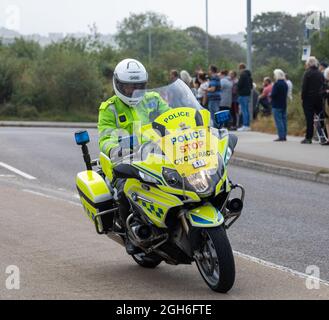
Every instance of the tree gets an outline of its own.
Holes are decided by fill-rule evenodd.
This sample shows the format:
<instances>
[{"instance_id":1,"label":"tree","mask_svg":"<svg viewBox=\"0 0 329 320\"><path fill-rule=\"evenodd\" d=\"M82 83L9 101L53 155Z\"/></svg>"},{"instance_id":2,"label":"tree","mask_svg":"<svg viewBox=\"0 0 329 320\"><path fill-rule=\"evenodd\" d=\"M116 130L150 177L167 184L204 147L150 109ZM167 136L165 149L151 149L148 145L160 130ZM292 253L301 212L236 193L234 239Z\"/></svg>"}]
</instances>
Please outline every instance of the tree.
<instances>
[{"instance_id":1,"label":"tree","mask_svg":"<svg viewBox=\"0 0 329 320\"><path fill-rule=\"evenodd\" d=\"M314 55L321 61L329 61L329 27L322 32L322 36L320 39L320 34L318 33L314 34L311 40L312 46L312 55Z\"/></svg>"},{"instance_id":2,"label":"tree","mask_svg":"<svg viewBox=\"0 0 329 320\"><path fill-rule=\"evenodd\" d=\"M269 12L256 15L252 23L253 41L255 52L255 60L260 64L266 63L270 58L277 57L284 59L289 62L295 64L299 61L300 49L303 41L304 23L305 16L301 15L296 16L292 16L283 12Z\"/></svg>"},{"instance_id":3,"label":"tree","mask_svg":"<svg viewBox=\"0 0 329 320\"><path fill-rule=\"evenodd\" d=\"M234 43L227 39L223 39L219 36L214 36L208 35L209 39L209 60L213 63L220 63L220 65L224 61L235 64L239 62L244 61L246 56L245 51L240 45ZM200 28L195 26L186 29L185 31L189 37L190 37L198 44L198 48L202 49L204 53L203 55L205 58L205 46L206 32Z\"/></svg>"},{"instance_id":4,"label":"tree","mask_svg":"<svg viewBox=\"0 0 329 320\"><path fill-rule=\"evenodd\" d=\"M183 30L175 28L169 23L166 17L152 12L137 15L133 14L128 18L124 19L119 25L118 31L116 38L121 51L121 56L129 56L141 60L146 66L151 74L156 75L156 77L150 77L151 81L150 85L153 86L163 85L166 81L168 76L168 70L175 68L185 68L192 72L193 68L190 62L199 62L202 55L202 50L194 40ZM152 58L149 62L149 43L150 35L152 40ZM155 67L155 71L150 69Z\"/></svg>"},{"instance_id":5,"label":"tree","mask_svg":"<svg viewBox=\"0 0 329 320\"><path fill-rule=\"evenodd\" d=\"M134 48L143 52L147 54L148 46L146 41L140 41L145 39L145 34L149 29L153 30L159 28L171 28L172 26L165 15L161 15L153 12L147 12L142 14L130 14L130 16L122 21L118 26L118 31L115 38L118 44L123 51L126 51Z\"/></svg>"}]
</instances>

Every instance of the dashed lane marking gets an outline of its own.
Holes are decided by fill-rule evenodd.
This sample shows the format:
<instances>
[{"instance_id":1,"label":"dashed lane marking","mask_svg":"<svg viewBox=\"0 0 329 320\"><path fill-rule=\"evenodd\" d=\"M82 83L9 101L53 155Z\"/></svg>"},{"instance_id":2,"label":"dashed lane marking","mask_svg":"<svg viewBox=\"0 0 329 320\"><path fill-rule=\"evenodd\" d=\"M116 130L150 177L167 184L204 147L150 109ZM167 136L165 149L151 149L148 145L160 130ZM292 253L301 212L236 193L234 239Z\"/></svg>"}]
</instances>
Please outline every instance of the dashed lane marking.
<instances>
[{"instance_id":1,"label":"dashed lane marking","mask_svg":"<svg viewBox=\"0 0 329 320\"><path fill-rule=\"evenodd\" d=\"M248 255L235 251L233 252L236 256L244 259L261 265L269 268L292 274L293 275L306 280L307 279L311 279L315 281L319 281L319 283L325 285L325 286L329 286L329 282L312 276L306 274L289 268L287 267L281 266L258 258Z\"/></svg>"},{"instance_id":2,"label":"dashed lane marking","mask_svg":"<svg viewBox=\"0 0 329 320\"><path fill-rule=\"evenodd\" d=\"M26 179L31 180L36 180L38 179L28 174L23 172L20 170L9 165L2 162L0 162L0 166L1 166L6 169L12 172L14 172L14 173L23 177Z\"/></svg>"},{"instance_id":3,"label":"dashed lane marking","mask_svg":"<svg viewBox=\"0 0 329 320\"><path fill-rule=\"evenodd\" d=\"M81 207L81 204L78 203L73 201L69 201L69 200L58 197L53 196L49 195L39 192L27 189L23 189L22 191L28 193L39 196L44 198L48 198L48 199L64 201L65 202L71 204L75 206Z\"/></svg>"}]
</instances>

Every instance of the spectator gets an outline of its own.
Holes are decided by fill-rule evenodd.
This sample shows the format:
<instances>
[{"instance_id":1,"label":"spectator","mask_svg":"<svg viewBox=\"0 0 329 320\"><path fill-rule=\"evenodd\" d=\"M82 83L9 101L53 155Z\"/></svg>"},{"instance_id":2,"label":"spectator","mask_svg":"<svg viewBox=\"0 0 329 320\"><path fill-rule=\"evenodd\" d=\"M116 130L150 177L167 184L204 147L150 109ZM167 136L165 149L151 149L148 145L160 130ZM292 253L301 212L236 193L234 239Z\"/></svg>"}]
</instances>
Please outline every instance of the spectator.
<instances>
[{"instance_id":1,"label":"spectator","mask_svg":"<svg viewBox=\"0 0 329 320\"><path fill-rule=\"evenodd\" d=\"M322 61L324 62L321 62L319 68L320 72L322 72L324 74L325 71L329 66L326 62Z\"/></svg>"},{"instance_id":2,"label":"spectator","mask_svg":"<svg viewBox=\"0 0 329 320\"><path fill-rule=\"evenodd\" d=\"M195 97L198 99L198 94L200 87L201 83L199 81L197 77L195 78L193 78L193 86L192 91Z\"/></svg>"},{"instance_id":3,"label":"spectator","mask_svg":"<svg viewBox=\"0 0 329 320\"><path fill-rule=\"evenodd\" d=\"M220 107L221 111L226 110L231 110L232 101L233 85L233 84L229 76L229 71L225 70L220 73L219 78L220 76L221 96Z\"/></svg>"},{"instance_id":4,"label":"spectator","mask_svg":"<svg viewBox=\"0 0 329 320\"><path fill-rule=\"evenodd\" d=\"M293 84L288 75L287 73L286 75L286 82L288 86L288 97L291 102L293 99Z\"/></svg>"},{"instance_id":5,"label":"spectator","mask_svg":"<svg viewBox=\"0 0 329 320\"><path fill-rule=\"evenodd\" d=\"M197 97L199 102L203 107L207 107L207 91L209 87L209 83L207 79L207 75L203 72L198 74L198 80L200 84Z\"/></svg>"},{"instance_id":6,"label":"spectator","mask_svg":"<svg viewBox=\"0 0 329 320\"><path fill-rule=\"evenodd\" d=\"M305 139L300 143L305 144L312 144L312 139L314 131L314 115L320 113L323 109L323 100L324 82L324 78L323 74L319 69L319 62L315 57L311 56L308 59L305 65L306 71L304 75L302 89L302 94L303 108L306 120L307 130Z\"/></svg>"},{"instance_id":7,"label":"spectator","mask_svg":"<svg viewBox=\"0 0 329 320\"><path fill-rule=\"evenodd\" d=\"M193 80L189 73L185 70L182 70L180 74L180 77L183 82L185 82L191 89L193 86Z\"/></svg>"},{"instance_id":8,"label":"spectator","mask_svg":"<svg viewBox=\"0 0 329 320\"><path fill-rule=\"evenodd\" d=\"M237 130L237 129L239 126L239 112L238 93L238 85L237 72L231 70L229 75L232 83L232 102L231 109L232 123L231 130Z\"/></svg>"},{"instance_id":9,"label":"spectator","mask_svg":"<svg viewBox=\"0 0 329 320\"><path fill-rule=\"evenodd\" d=\"M280 142L287 141L287 106L288 90L288 86L285 80L285 75L283 71L277 68L274 72L275 83L272 90L271 96L273 113L278 133L279 138L274 142Z\"/></svg>"},{"instance_id":10,"label":"spectator","mask_svg":"<svg viewBox=\"0 0 329 320\"><path fill-rule=\"evenodd\" d=\"M240 131L250 131L250 114L249 110L250 98L252 92L253 86L253 82L251 73L248 69L247 71L246 65L242 63L239 67L240 73L240 78L238 84L239 103L241 107L243 119L243 127L238 130Z\"/></svg>"},{"instance_id":11,"label":"spectator","mask_svg":"<svg viewBox=\"0 0 329 320\"><path fill-rule=\"evenodd\" d=\"M177 80L179 79L179 74L177 70L171 70L169 76L169 83L173 83Z\"/></svg>"},{"instance_id":12,"label":"spectator","mask_svg":"<svg viewBox=\"0 0 329 320\"><path fill-rule=\"evenodd\" d=\"M272 86L272 81L269 77L265 77L267 78L264 78L263 86L263 90L261 94L258 99L258 107L260 104L263 108L263 112L264 116L270 116L272 112L271 111L271 101L270 97L272 92L273 84Z\"/></svg>"},{"instance_id":13,"label":"spectator","mask_svg":"<svg viewBox=\"0 0 329 320\"><path fill-rule=\"evenodd\" d=\"M325 110L324 110L326 130L327 136L328 139L329 137L329 68L328 68L324 71L325 81L326 81L325 88ZM329 145L329 144L328 140L327 142L322 142L321 145Z\"/></svg>"},{"instance_id":14,"label":"spectator","mask_svg":"<svg viewBox=\"0 0 329 320\"><path fill-rule=\"evenodd\" d=\"M213 65L209 67L209 87L207 91L208 103L208 108L211 114L215 128L220 128L215 120L215 114L220 111L221 92L220 79L217 74L218 74L218 70L216 66Z\"/></svg>"},{"instance_id":15,"label":"spectator","mask_svg":"<svg viewBox=\"0 0 329 320\"><path fill-rule=\"evenodd\" d=\"M253 82L252 96L253 97L252 101L252 105L253 119L256 120L259 112L258 103L259 98L259 94L257 90L257 85L254 83Z\"/></svg>"}]
</instances>

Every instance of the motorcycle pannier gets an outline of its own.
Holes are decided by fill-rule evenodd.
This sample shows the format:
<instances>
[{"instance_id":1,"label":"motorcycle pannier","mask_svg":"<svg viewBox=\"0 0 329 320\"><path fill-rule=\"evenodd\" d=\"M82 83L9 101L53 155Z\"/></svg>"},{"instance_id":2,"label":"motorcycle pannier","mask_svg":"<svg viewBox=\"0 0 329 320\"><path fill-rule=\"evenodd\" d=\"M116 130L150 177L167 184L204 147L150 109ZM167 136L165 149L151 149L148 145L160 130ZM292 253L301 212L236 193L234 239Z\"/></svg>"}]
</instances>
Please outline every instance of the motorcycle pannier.
<instances>
[{"instance_id":1,"label":"motorcycle pannier","mask_svg":"<svg viewBox=\"0 0 329 320\"><path fill-rule=\"evenodd\" d=\"M93 171L86 171L78 174L76 181L77 189L79 193L80 199L85 211L89 217L95 224L98 232L101 233L108 231L113 227L113 219L115 210L113 198L109 189L106 183L102 177L97 173Z\"/></svg>"}]
</instances>

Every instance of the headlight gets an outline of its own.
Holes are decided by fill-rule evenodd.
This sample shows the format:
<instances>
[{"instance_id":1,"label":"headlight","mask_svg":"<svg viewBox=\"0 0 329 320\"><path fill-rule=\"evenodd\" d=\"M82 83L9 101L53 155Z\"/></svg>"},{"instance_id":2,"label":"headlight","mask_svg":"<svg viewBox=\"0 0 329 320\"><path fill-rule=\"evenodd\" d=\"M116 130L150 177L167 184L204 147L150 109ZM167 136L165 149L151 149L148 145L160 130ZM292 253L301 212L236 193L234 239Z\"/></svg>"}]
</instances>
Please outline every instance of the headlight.
<instances>
[{"instance_id":1,"label":"headlight","mask_svg":"<svg viewBox=\"0 0 329 320\"><path fill-rule=\"evenodd\" d=\"M144 180L143 181L154 184L156 184L159 182L156 179L151 176L144 173L140 171L139 172L140 177Z\"/></svg>"},{"instance_id":2,"label":"headlight","mask_svg":"<svg viewBox=\"0 0 329 320\"><path fill-rule=\"evenodd\" d=\"M168 184L170 186L174 188L181 188L182 186L182 178L176 170L168 169L169 168L164 168L163 171L163 176L166 181Z\"/></svg>"},{"instance_id":3,"label":"headlight","mask_svg":"<svg viewBox=\"0 0 329 320\"><path fill-rule=\"evenodd\" d=\"M188 182L193 188L195 192L199 195L206 197L206 196L210 196L214 191L214 183L211 179L211 177L208 173L207 171L203 171L196 174L194 174L186 178Z\"/></svg>"}]
</instances>

